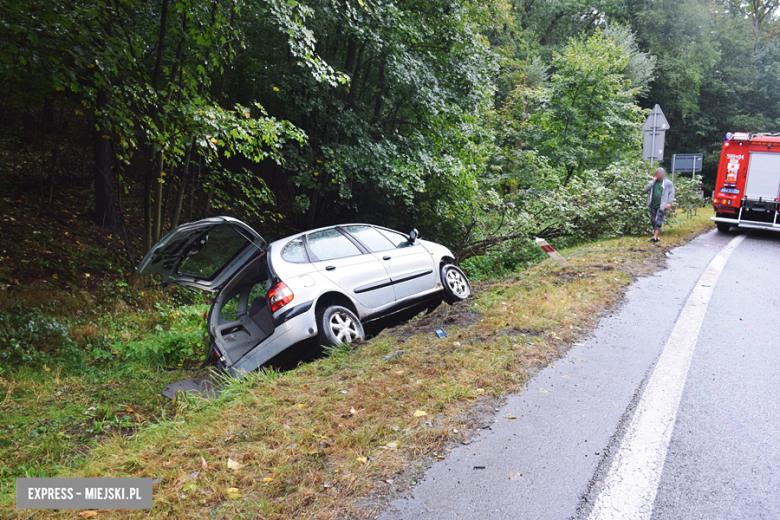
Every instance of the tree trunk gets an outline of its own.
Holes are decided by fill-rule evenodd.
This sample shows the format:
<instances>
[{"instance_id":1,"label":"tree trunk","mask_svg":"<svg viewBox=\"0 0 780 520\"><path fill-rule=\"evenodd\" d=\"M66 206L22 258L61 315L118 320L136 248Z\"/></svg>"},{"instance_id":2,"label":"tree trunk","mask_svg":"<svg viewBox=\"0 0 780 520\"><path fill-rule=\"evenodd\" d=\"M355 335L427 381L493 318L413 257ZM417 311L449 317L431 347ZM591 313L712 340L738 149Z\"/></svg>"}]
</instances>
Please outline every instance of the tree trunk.
<instances>
[{"instance_id":1,"label":"tree trunk","mask_svg":"<svg viewBox=\"0 0 780 520\"><path fill-rule=\"evenodd\" d=\"M157 158L155 169L156 174L154 175L153 182L152 230L152 243L158 243L162 227L162 211L163 178L164 154L159 151Z\"/></svg>"},{"instance_id":2,"label":"tree trunk","mask_svg":"<svg viewBox=\"0 0 780 520\"><path fill-rule=\"evenodd\" d=\"M180 187L177 196L171 222L171 229L175 229L178 225L182 207L184 197L187 189L189 178L189 167L194 141L194 137L186 151L185 158L181 174Z\"/></svg>"},{"instance_id":3,"label":"tree trunk","mask_svg":"<svg viewBox=\"0 0 780 520\"><path fill-rule=\"evenodd\" d=\"M156 210L162 196L153 197L152 191L161 191L162 186L159 181L162 164L162 151L157 152L152 145L150 161L146 176L144 190L144 222L145 226L144 239L144 251L148 251L159 238L159 222L156 222L155 215L158 211L153 211L153 202ZM154 93L158 93L159 85L162 72L162 62L164 53L167 24L167 16L169 0L163 0L160 15L160 28L158 38L155 64L152 74L152 89ZM159 126L158 112L155 107L151 115L155 123Z\"/></svg>"},{"instance_id":4,"label":"tree trunk","mask_svg":"<svg viewBox=\"0 0 780 520\"><path fill-rule=\"evenodd\" d=\"M144 254L151 249L152 243L152 203L151 199L152 179L153 176L151 171L146 172L144 186L144 199L143 203L144 215L144 227L143 250ZM151 165L148 169L151 170Z\"/></svg>"},{"instance_id":5,"label":"tree trunk","mask_svg":"<svg viewBox=\"0 0 780 520\"><path fill-rule=\"evenodd\" d=\"M113 173L111 166L111 147L107 127L102 121L98 121L96 128L93 132L94 162L95 211L94 216L95 222L113 229L119 224L118 215L114 204ZM107 103L106 93L102 89L97 92L96 108L100 117L103 117L100 113Z\"/></svg>"},{"instance_id":6,"label":"tree trunk","mask_svg":"<svg viewBox=\"0 0 780 520\"><path fill-rule=\"evenodd\" d=\"M202 159L202 155L199 155L198 164L197 174L193 180L193 187L190 194L188 208L188 222L192 222L193 218L193 206L196 192L201 176Z\"/></svg>"},{"instance_id":7,"label":"tree trunk","mask_svg":"<svg viewBox=\"0 0 780 520\"><path fill-rule=\"evenodd\" d=\"M161 233L164 234L166 230L166 224L168 221L168 211L171 193L171 191L173 188L173 174L174 166L172 162L169 166L170 169L168 182L166 182L164 199L163 200L161 215Z\"/></svg>"},{"instance_id":8,"label":"tree trunk","mask_svg":"<svg viewBox=\"0 0 780 520\"><path fill-rule=\"evenodd\" d=\"M51 132L54 127L54 103L53 99L48 99L44 100L41 123L41 129L43 133Z\"/></svg>"},{"instance_id":9,"label":"tree trunk","mask_svg":"<svg viewBox=\"0 0 780 520\"><path fill-rule=\"evenodd\" d=\"M209 215L211 207L211 203L213 196L214 190L213 186L210 186L207 195L207 197L205 205L205 211L204 218L207 218Z\"/></svg>"},{"instance_id":10,"label":"tree trunk","mask_svg":"<svg viewBox=\"0 0 780 520\"><path fill-rule=\"evenodd\" d=\"M53 194L54 190L56 173L58 168L59 154L59 144L56 140L52 155L52 161L49 174L49 189L47 201L47 205L51 206L53 199Z\"/></svg>"},{"instance_id":11,"label":"tree trunk","mask_svg":"<svg viewBox=\"0 0 780 520\"><path fill-rule=\"evenodd\" d=\"M372 122L376 122L380 118L383 106L384 85L385 77L385 59L384 56L381 60L379 71L379 78L378 80L379 90L377 94L375 102Z\"/></svg>"}]
</instances>

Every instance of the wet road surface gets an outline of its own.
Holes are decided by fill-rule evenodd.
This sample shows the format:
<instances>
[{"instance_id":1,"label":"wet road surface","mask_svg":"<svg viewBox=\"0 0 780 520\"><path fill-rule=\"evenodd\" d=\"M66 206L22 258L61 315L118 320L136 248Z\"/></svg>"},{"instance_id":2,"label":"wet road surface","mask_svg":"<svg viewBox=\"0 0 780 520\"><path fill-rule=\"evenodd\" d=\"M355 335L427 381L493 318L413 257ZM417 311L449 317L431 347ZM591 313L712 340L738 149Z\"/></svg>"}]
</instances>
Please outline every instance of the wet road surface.
<instances>
[{"instance_id":1,"label":"wet road surface","mask_svg":"<svg viewBox=\"0 0 780 520\"><path fill-rule=\"evenodd\" d=\"M408 497L396 499L379 518L383 520L442 519L651 519L780 518L780 311L780 235L755 232L743 235L711 232L672 252L664 270L632 284L623 303L601 322L593 334L528 382L523 392L509 397L496 415L498 421L472 444L454 449L446 459L434 465Z\"/></svg>"}]
</instances>

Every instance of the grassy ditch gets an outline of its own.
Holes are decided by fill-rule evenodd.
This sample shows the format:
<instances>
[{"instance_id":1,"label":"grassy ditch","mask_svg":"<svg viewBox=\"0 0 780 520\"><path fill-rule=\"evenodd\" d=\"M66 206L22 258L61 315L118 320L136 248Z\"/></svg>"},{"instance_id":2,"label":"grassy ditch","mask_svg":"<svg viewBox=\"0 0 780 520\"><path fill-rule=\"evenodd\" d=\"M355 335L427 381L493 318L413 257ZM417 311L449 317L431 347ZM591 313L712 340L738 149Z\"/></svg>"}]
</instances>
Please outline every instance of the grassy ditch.
<instances>
[{"instance_id":1,"label":"grassy ditch","mask_svg":"<svg viewBox=\"0 0 780 520\"><path fill-rule=\"evenodd\" d=\"M89 452L56 466L39 465L40 471L49 476L140 476L156 478L153 518L304 518L371 517L394 492L412 484L415 476L404 470L424 467L445 455L455 443L469 443L477 428L492 420L492 401L517 390L540 367L560 355L620 298L633 278L654 272L665 260L664 250L682 244L709 228L710 211L699 211L699 215L664 233L661 245L648 244L647 237L623 237L562 251L573 266L565 271L548 261L504 278L476 284L476 297L455 307L443 305L428 315L422 314L353 349L333 349L328 356L283 373L264 370L240 382L231 382L218 400L187 399L166 405L155 396L166 379L158 374L136 382L143 390L125 399L148 398L134 435L124 435L120 421L136 415L118 407L106 415L120 418L117 427L101 428L100 439L92 438ZM56 420L63 415L78 416L77 428L53 426L48 448L34 456L46 457L48 453L79 452L80 429L95 428L86 414L99 410L100 397L93 389L110 387L111 380L84 382L82 387L63 389L52 373L48 384L20 377L2 382L3 407L16 417ZM23 445L34 445L31 426L10 428L8 421L3 424L3 466L14 467ZM5 481L0 516L26 518L34 511L13 511L13 482ZM97 511L97 518L141 518L145 512ZM78 518L76 511L40 512L33 518ZM431 332L441 326L449 336L440 340ZM63 395L80 395L67 405L60 404ZM104 402L123 403L122 396L104 398Z\"/></svg>"}]
</instances>

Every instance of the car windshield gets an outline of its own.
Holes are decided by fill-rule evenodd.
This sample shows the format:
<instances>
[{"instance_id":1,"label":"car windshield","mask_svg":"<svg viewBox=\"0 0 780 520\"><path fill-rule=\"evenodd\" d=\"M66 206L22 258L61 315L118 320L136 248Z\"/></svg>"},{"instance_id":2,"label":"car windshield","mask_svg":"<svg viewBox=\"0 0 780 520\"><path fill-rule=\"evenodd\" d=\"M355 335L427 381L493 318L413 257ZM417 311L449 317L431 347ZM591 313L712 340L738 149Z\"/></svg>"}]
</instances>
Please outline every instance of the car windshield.
<instances>
[{"instance_id":1,"label":"car windshield","mask_svg":"<svg viewBox=\"0 0 780 520\"><path fill-rule=\"evenodd\" d=\"M249 244L248 240L231 226L227 225L220 225L215 227L190 246L190 250L178 268L178 273L205 279L211 278Z\"/></svg>"},{"instance_id":2,"label":"car windshield","mask_svg":"<svg viewBox=\"0 0 780 520\"><path fill-rule=\"evenodd\" d=\"M408 247L411 245L408 237L398 232L388 230L380 228L376 228L380 233L386 237L393 243L395 248L403 248Z\"/></svg>"}]
</instances>

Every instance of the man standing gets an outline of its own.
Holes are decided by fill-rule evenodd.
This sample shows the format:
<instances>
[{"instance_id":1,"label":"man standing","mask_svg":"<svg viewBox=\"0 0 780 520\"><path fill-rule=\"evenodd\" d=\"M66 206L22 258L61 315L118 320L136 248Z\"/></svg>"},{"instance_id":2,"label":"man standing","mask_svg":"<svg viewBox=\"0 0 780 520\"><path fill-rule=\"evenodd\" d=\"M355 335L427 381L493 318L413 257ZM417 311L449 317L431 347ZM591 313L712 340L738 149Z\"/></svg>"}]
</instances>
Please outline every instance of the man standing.
<instances>
[{"instance_id":1,"label":"man standing","mask_svg":"<svg viewBox=\"0 0 780 520\"><path fill-rule=\"evenodd\" d=\"M650 182L644 187L644 191L648 193L647 204L653 229L653 237L648 241L656 243L660 241L659 237L666 211L670 209L674 199L674 187L671 181L665 178L665 170L659 167L655 172L654 176Z\"/></svg>"}]
</instances>

